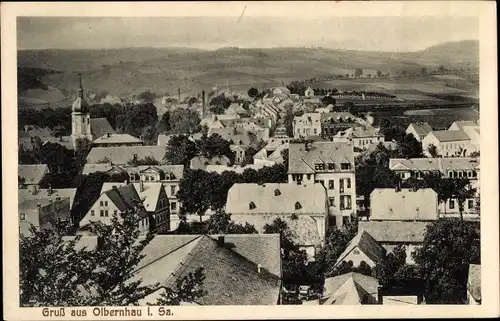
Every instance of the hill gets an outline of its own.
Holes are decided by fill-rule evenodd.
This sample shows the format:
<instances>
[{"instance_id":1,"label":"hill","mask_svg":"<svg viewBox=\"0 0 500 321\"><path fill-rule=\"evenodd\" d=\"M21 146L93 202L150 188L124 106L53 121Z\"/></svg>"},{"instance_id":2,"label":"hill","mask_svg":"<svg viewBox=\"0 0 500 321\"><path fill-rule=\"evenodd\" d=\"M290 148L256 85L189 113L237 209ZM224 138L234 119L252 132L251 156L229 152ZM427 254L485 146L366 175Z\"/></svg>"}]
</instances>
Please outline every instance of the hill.
<instances>
[{"instance_id":1,"label":"hill","mask_svg":"<svg viewBox=\"0 0 500 321\"><path fill-rule=\"evenodd\" d=\"M442 44L417 52L400 53L380 52L369 52L320 48L275 48L257 49L223 48L212 51L184 48L130 48L106 50L28 50L18 51L18 69L37 68L55 71L49 73L37 74L35 78L48 88L57 88L60 92L70 96L75 95L78 80L77 73L82 72L85 87L89 92L100 93L105 92L118 96L129 96L147 89L160 94L175 94L178 88L187 93L199 93L202 89L209 90L215 86L230 86L234 90L246 89L252 86L259 88L287 83L293 80L332 76L336 74L352 74L357 67L374 76L379 69L382 73L399 74L404 70L417 73L424 67L431 69L443 65L450 69L471 69L476 72L479 62L477 41L463 42ZM20 96L24 95L24 91L31 88L20 88ZM29 98L39 98L32 91Z\"/></svg>"}]
</instances>

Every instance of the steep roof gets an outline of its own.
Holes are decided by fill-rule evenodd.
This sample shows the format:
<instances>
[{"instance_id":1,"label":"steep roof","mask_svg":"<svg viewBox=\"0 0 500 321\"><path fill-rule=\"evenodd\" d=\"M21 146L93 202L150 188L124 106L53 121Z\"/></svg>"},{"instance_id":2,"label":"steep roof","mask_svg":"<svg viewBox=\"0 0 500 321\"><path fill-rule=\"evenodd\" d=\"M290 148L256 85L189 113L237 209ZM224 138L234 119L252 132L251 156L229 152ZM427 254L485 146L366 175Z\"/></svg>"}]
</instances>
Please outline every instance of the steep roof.
<instances>
[{"instance_id":1,"label":"steep roof","mask_svg":"<svg viewBox=\"0 0 500 321\"><path fill-rule=\"evenodd\" d=\"M466 121L462 120L463 121L455 121L450 127L450 128L454 126L452 125L456 125L460 130L464 130L464 127L479 127L478 123L477 123L474 121L469 121L471 120Z\"/></svg>"},{"instance_id":2,"label":"steep roof","mask_svg":"<svg viewBox=\"0 0 500 321\"><path fill-rule=\"evenodd\" d=\"M289 143L289 173L310 173L315 172L314 168L315 168L314 164L318 161L324 162L327 169L327 163L332 163L333 161L335 171L340 171L341 162L346 161L350 163L352 170L354 167L354 151L352 145L344 142L319 141L311 143L309 151L306 151L306 143ZM302 170L308 170L305 172Z\"/></svg>"},{"instance_id":3,"label":"steep roof","mask_svg":"<svg viewBox=\"0 0 500 321\"><path fill-rule=\"evenodd\" d=\"M472 297L477 301L481 301L482 296L481 295L481 265L479 264L470 264L469 267L467 286L467 288L469 291Z\"/></svg>"},{"instance_id":4,"label":"steep roof","mask_svg":"<svg viewBox=\"0 0 500 321\"><path fill-rule=\"evenodd\" d=\"M304 113L303 115L294 117L294 123L297 124L303 124L301 123L310 124L317 123L318 125L321 121L322 117L320 113Z\"/></svg>"},{"instance_id":5,"label":"steep roof","mask_svg":"<svg viewBox=\"0 0 500 321\"><path fill-rule=\"evenodd\" d=\"M445 157L447 158L440 158L442 166L443 171L450 170L472 170L477 169L480 165L480 159L479 157L475 158L471 157L449 157L451 158Z\"/></svg>"},{"instance_id":6,"label":"steep roof","mask_svg":"<svg viewBox=\"0 0 500 321\"><path fill-rule=\"evenodd\" d=\"M19 201L24 200L31 200L50 199L54 200L58 197L62 199L66 197L70 199L70 209L71 209L76 194L77 188L66 188L62 189L53 189L51 194L48 189L38 189L34 195L30 190L26 189L19 189L18 192Z\"/></svg>"},{"instance_id":7,"label":"steep roof","mask_svg":"<svg viewBox=\"0 0 500 321\"><path fill-rule=\"evenodd\" d=\"M383 135L379 133L379 131L373 127L369 126L355 126L337 134L337 136L342 137L358 138L375 137L382 137Z\"/></svg>"},{"instance_id":8,"label":"steep roof","mask_svg":"<svg viewBox=\"0 0 500 321\"><path fill-rule=\"evenodd\" d=\"M360 221L358 227L358 232L364 229L379 243L422 243L426 232L426 228L429 223L421 221Z\"/></svg>"},{"instance_id":9,"label":"steep roof","mask_svg":"<svg viewBox=\"0 0 500 321\"><path fill-rule=\"evenodd\" d=\"M122 167L126 172L131 173L141 173L147 170L161 171L165 174L173 174L173 178L170 180L174 179L178 180L182 179L184 172L184 165L141 165L136 167L132 166L124 166Z\"/></svg>"},{"instance_id":10,"label":"steep roof","mask_svg":"<svg viewBox=\"0 0 500 321\"><path fill-rule=\"evenodd\" d=\"M124 212L128 210L134 209L136 207L136 203L140 201L141 199L137 192L135 187L131 184L110 189L103 193L113 202L120 212ZM148 215L143 211L139 211L138 215L142 218Z\"/></svg>"},{"instance_id":11,"label":"steep roof","mask_svg":"<svg viewBox=\"0 0 500 321\"><path fill-rule=\"evenodd\" d=\"M106 134L98 138L93 141L94 144L107 144L112 143L110 144L116 143L114 144L123 143L142 143L144 142L140 139L128 134L118 134L114 133L109 136Z\"/></svg>"},{"instance_id":12,"label":"steep roof","mask_svg":"<svg viewBox=\"0 0 500 321\"><path fill-rule=\"evenodd\" d=\"M279 241L262 242L258 244L268 248L264 250L252 244L258 238L254 236L242 235L235 237L227 235L224 246L220 246L214 236L198 236L158 235L144 248L143 252L146 256L140 263L136 273L136 278L142 278L145 284L153 284L160 281L161 286L170 287L175 286L175 281L182 278L200 267L204 267L205 280L202 288L208 293L196 302L203 305L274 305L278 303L280 288L280 278L269 271L265 264L265 259L272 257L280 257L279 234L273 237ZM259 262L259 256L266 251L269 252L263 260ZM262 266L260 273L258 271L258 263ZM270 267L276 271L277 267Z\"/></svg>"},{"instance_id":13,"label":"steep roof","mask_svg":"<svg viewBox=\"0 0 500 321\"><path fill-rule=\"evenodd\" d=\"M467 141L471 139L469 137L464 131L460 130L443 130L439 131L433 131L429 133L434 135L438 141L442 142L461 141Z\"/></svg>"},{"instance_id":14,"label":"steep roof","mask_svg":"<svg viewBox=\"0 0 500 321\"><path fill-rule=\"evenodd\" d=\"M411 123L409 126L413 127L414 131L420 136L423 137L427 135L428 133L432 131L432 127L426 122L422 123Z\"/></svg>"},{"instance_id":15,"label":"steep roof","mask_svg":"<svg viewBox=\"0 0 500 321\"><path fill-rule=\"evenodd\" d=\"M49 172L49 170L48 165L44 164L33 164L27 165L23 164L19 164L18 167L18 176L19 176L25 180L25 184L35 184L35 185L39 184L44 175Z\"/></svg>"},{"instance_id":16,"label":"steep roof","mask_svg":"<svg viewBox=\"0 0 500 321\"><path fill-rule=\"evenodd\" d=\"M102 117L103 118L90 118L90 121L91 133L94 139L95 138L100 137L109 133L110 134L115 134L115 130L112 128L110 124L106 118Z\"/></svg>"},{"instance_id":17,"label":"steep roof","mask_svg":"<svg viewBox=\"0 0 500 321\"><path fill-rule=\"evenodd\" d=\"M214 128L209 130L209 135L216 134L220 135L224 140L231 141L235 144L242 145L249 145L252 143L252 139L247 130L243 128L237 127L227 127L223 128Z\"/></svg>"},{"instance_id":18,"label":"steep roof","mask_svg":"<svg viewBox=\"0 0 500 321\"><path fill-rule=\"evenodd\" d=\"M432 188L425 188L414 191L411 189L401 189L400 191L390 188L375 188L370 195L370 220L437 220L438 216L438 195Z\"/></svg>"},{"instance_id":19,"label":"steep roof","mask_svg":"<svg viewBox=\"0 0 500 321\"><path fill-rule=\"evenodd\" d=\"M139 199L143 201L143 204L147 212L154 212L159 199L162 186L162 182L148 182L143 184L144 189L141 193L140 187L141 183L134 183L128 184L134 187ZM105 182L102 187L101 194L113 189L113 186L118 187L122 187L128 185L123 182ZM133 196L133 193L128 194Z\"/></svg>"},{"instance_id":20,"label":"steep roof","mask_svg":"<svg viewBox=\"0 0 500 321\"><path fill-rule=\"evenodd\" d=\"M357 247L358 248L375 263L379 263L383 259L385 252L384 248L379 244L377 242L369 233L364 230L362 230L351 240L344 251L337 260L335 265L340 264L349 253Z\"/></svg>"},{"instance_id":21,"label":"steep roof","mask_svg":"<svg viewBox=\"0 0 500 321\"><path fill-rule=\"evenodd\" d=\"M378 287L378 280L373 277L354 272L348 273L325 279L323 295L322 296L323 305L348 305L371 304L375 304L377 301Z\"/></svg>"},{"instance_id":22,"label":"steep roof","mask_svg":"<svg viewBox=\"0 0 500 321\"><path fill-rule=\"evenodd\" d=\"M161 163L165 154L165 146L117 146L115 147L93 147L87 157L87 163L97 163L103 159L108 158L113 164L124 165L129 161L133 159L135 153L138 159L143 159L148 156L153 158Z\"/></svg>"}]
</instances>

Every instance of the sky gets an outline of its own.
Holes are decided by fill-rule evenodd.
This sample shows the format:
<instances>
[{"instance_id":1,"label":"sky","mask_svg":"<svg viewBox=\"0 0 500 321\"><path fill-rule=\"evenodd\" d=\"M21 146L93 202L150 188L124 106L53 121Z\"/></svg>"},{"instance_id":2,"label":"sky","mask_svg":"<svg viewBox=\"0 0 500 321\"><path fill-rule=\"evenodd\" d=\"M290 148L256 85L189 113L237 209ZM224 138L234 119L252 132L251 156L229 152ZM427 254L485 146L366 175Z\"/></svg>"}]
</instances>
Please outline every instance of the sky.
<instances>
[{"instance_id":1,"label":"sky","mask_svg":"<svg viewBox=\"0 0 500 321\"><path fill-rule=\"evenodd\" d=\"M325 17L269 17L247 16L215 17L176 17L17 17L17 41L18 49L87 49L137 47L187 47L211 50L224 47L258 48L281 47L307 47L314 46L337 49L401 52L422 50L431 46L449 41L479 39L479 22L477 18L467 17Z\"/></svg>"}]
</instances>

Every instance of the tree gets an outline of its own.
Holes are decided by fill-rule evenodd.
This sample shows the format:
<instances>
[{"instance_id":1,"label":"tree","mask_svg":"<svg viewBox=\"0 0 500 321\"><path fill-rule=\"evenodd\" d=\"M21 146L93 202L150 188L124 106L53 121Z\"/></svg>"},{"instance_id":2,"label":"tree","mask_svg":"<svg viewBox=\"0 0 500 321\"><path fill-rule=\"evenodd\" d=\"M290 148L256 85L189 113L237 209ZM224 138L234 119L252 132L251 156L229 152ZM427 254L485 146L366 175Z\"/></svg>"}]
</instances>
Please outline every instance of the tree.
<instances>
[{"instance_id":1,"label":"tree","mask_svg":"<svg viewBox=\"0 0 500 321\"><path fill-rule=\"evenodd\" d=\"M148 103L153 103L156 98L157 98L157 95L149 90L145 90L147 91L142 92L138 95L138 99L141 100L143 100Z\"/></svg>"},{"instance_id":2,"label":"tree","mask_svg":"<svg viewBox=\"0 0 500 321\"><path fill-rule=\"evenodd\" d=\"M382 77L382 73L379 69L377 72L377 77L380 78Z\"/></svg>"},{"instance_id":3,"label":"tree","mask_svg":"<svg viewBox=\"0 0 500 321\"><path fill-rule=\"evenodd\" d=\"M256 234L257 232L254 226L247 223L244 225L234 223L231 219L231 214L226 213L224 210L220 209L211 215L207 223L207 234Z\"/></svg>"},{"instance_id":4,"label":"tree","mask_svg":"<svg viewBox=\"0 0 500 321\"><path fill-rule=\"evenodd\" d=\"M231 146L230 142L224 139L218 134L213 134L209 136L204 136L199 140L196 141L196 145L198 149L200 155L208 158L212 158L216 156L227 156L233 162L235 157L234 153L230 147Z\"/></svg>"},{"instance_id":5,"label":"tree","mask_svg":"<svg viewBox=\"0 0 500 321\"><path fill-rule=\"evenodd\" d=\"M170 125L170 112L168 111L166 111L162 116L158 124L158 130L160 133L169 132L171 128Z\"/></svg>"},{"instance_id":6,"label":"tree","mask_svg":"<svg viewBox=\"0 0 500 321\"><path fill-rule=\"evenodd\" d=\"M143 285L141 280L134 279L136 267L145 256L142 252L152 239L152 234L141 238L137 226L137 215L133 210L119 215L112 216L112 225L105 225L99 222L90 223L90 229L98 238L97 249L86 248L80 249L75 248L79 237L71 241L63 241L62 237L71 230L70 222L53 221L53 229L38 229L31 225L31 235L20 237L20 284L21 306L124 306L137 304L139 300L160 288L159 284ZM182 279L179 286L174 290L167 288L167 292L183 299L194 300L203 293L198 292L194 296L191 290L200 288L204 277L198 273L193 286L193 280L188 276Z\"/></svg>"},{"instance_id":7,"label":"tree","mask_svg":"<svg viewBox=\"0 0 500 321\"><path fill-rule=\"evenodd\" d=\"M156 130L156 126L150 125L145 127L144 127L141 134L141 138L145 143L147 145L156 145L158 134Z\"/></svg>"},{"instance_id":8,"label":"tree","mask_svg":"<svg viewBox=\"0 0 500 321\"><path fill-rule=\"evenodd\" d=\"M215 97L214 97L210 100L209 105L210 107L211 105L211 109L214 108L218 111L223 111L218 113L221 114L231 105L231 100L228 98L223 94L220 95Z\"/></svg>"},{"instance_id":9,"label":"tree","mask_svg":"<svg viewBox=\"0 0 500 321\"><path fill-rule=\"evenodd\" d=\"M255 98L259 93L258 89L257 89L253 87L249 89L248 92L248 96L252 98Z\"/></svg>"},{"instance_id":10,"label":"tree","mask_svg":"<svg viewBox=\"0 0 500 321\"><path fill-rule=\"evenodd\" d=\"M399 144L399 151L403 159L404 158L417 158L422 157L422 144L416 140L412 134L407 134L409 135L404 134L403 138Z\"/></svg>"},{"instance_id":11,"label":"tree","mask_svg":"<svg viewBox=\"0 0 500 321\"><path fill-rule=\"evenodd\" d=\"M325 106L331 105L335 106L336 102L335 98L331 97L333 96L327 95L322 98L322 104Z\"/></svg>"},{"instance_id":12,"label":"tree","mask_svg":"<svg viewBox=\"0 0 500 321\"><path fill-rule=\"evenodd\" d=\"M253 164L253 159L254 155L260 150L258 150L252 146L251 146L247 148L245 152L245 157L241 165L241 166L245 166L249 164Z\"/></svg>"},{"instance_id":13,"label":"tree","mask_svg":"<svg viewBox=\"0 0 500 321\"><path fill-rule=\"evenodd\" d=\"M357 68L356 70L355 68L354 76L357 78L361 77L363 74L363 70L359 68Z\"/></svg>"},{"instance_id":14,"label":"tree","mask_svg":"<svg viewBox=\"0 0 500 321\"><path fill-rule=\"evenodd\" d=\"M201 120L197 111L193 110L179 108L175 110L170 114L170 126L172 133L177 134L191 134L200 131L200 124Z\"/></svg>"},{"instance_id":15,"label":"tree","mask_svg":"<svg viewBox=\"0 0 500 321\"><path fill-rule=\"evenodd\" d=\"M437 147L435 145L431 144L428 147L428 151L431 156L434 157L439 157L438 153L437 152Z\"/></svg>"},{"instance_id":16,"label":"tree","mask_svg":"<svg viewBox=\"0 0 500 321\"><path fill-rule=\"evenodd\" d=\"M65 147L59 144L55 143L47 142L41 146L39 153L39 158L41 163L47 164L51 173L57 174L66 172L67 173L72 171L74 162L73 157L73 153Z\"/></svg>"},{"instance_id":17,"label":"tree","mask_svg":"<svg viewBox=\"0 0 500 321\"><path fill-rule=\"evenodd\" d=\"M178 135L171 137L166 148L166 152L164 158L171 164L181 164L185 166L185 167L189 167L189 164L192 158L196 156L197 152L196 144L186 135Z\"/></svg>"},{"instance_id":18,"label":"tree","mask_svg":"<svg viewBox=\"0 0 500 321\"><path fill-rule=\"evenodd\" d=\"M441 64L438 68L438 72L441 74L444 73L445 69L446 68L442 65Z\"/></svg>"},{"instance_id":19,"label":"tree","mask_svg":"<svg viewBox=\"0 0 500 321\"><path fill-rule=\"evenodd\" d=\"M453 197L457 199L460 217L460 220L464 221L463 220L464 205L467 200L475 198L476 194L476 189L471 187L469 180L466 178L458 178L453 180L454 185L453 192Z\"/></svg>"},{"instance_id":20,"label":"tree","mask_svg":"<svg viewBox=\"0 0 500 321\"><path fill-rule=\"evenodd\" d=\"M208 293L203 288L203 283L206 278L204 274L204 268L200 267L193 272L189 272L187 276L181 279L177 279L176 282L175 289L168 288L163 288L165 291L161 293L155 305L177 306L184 302L194 302Z\"/></svg>"},{"instance_id":21,"label":"tree","mask_svg":"<svg viewBox=\"0 0 500 321\"><path fill-rule=\"evenodd\" d=\"M405 246L400 244L395 247L391 253L387 253L384 257L381 262L377 264L373 271L374 276L381 280L390 279L394 278L397 272L406 265L406 253Z\"/></svg>"},{"instance_id":22,"label":"tree","mask_svg":"<svg viewBox=\"0 0 500 321\"><path fill-rule=\"evenodd\" d=\"M480 250L479 235L473 224L456 219L440 219L429 224L424 239L423 246L416 250L414 257L415 262L419 267L422 280L425 282L425 296L427 304L461 304L465 303L466 297L466 287L468 275L468 265L472 263L479 264L480 256Z\"/></svg>"},{"instance_id":23,"label":"tree","mask_svg":"<svg viewBox=\"0 0 500 321\"><path fill-rule=\"evenodd\" d=\"M216 106L211 106L209 110L210 110L213 114L220 115L224 114L225 110L223 106L219 105L214 105Z\"/></svg>"}]
</instances>

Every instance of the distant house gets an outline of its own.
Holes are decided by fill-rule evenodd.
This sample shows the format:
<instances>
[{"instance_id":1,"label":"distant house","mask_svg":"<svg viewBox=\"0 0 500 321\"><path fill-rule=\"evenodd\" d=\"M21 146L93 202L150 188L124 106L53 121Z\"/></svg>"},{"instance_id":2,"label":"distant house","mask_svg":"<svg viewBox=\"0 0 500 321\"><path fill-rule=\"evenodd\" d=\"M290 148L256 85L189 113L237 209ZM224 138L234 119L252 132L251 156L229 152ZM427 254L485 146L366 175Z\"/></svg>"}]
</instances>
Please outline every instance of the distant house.
<instances>
[{"instance_id":1,"label":"distant house","mask_svg":"<svg viewBox=\"0 0 500 321\"><path fill-rule=\"evenodd\" d=\"M310 136L321 135L321 113L305 113L301 116L295 116L293 120L293 128L294 138L306 138Z\"/></svg>"},{"instance_id":2,"label":"distant house","mask_svg":"<svg viewBox=\"0 0 500 321\"><path fill-rule=\"evenodd\" d=\"M342 254L340 255L335 264L334 267L339 266L343 262L352 262L355 267L359 266L361 262L365 261L364 262L373 269L377 264L381 263L385 255L385 250L369 233L364 230L362 230L351 240Z\"/></svg>"},{"instance_id":3,"label":"distant house","mask_svg":"<svg viewBox=\"0 0 500 321\"><path fill-rule=\"evenodd\" d=\"M108 133L98 138L93 141L93 145L97 147L105 147L126 146L141 146L145 143L142 140L128 134L110 134Z\"/></svg>"},{"instance_id":4,"label":"distant house","mask_svg":"<svg viewBox=\"0 0 500 321\"><path fill-rule=\"evenodd\" d=\"M231 214L231 218L234 222L243 224L248 223L254 225L257 230L262 233L266 224L272 224L275 219L279 218L287 223L293 234L294 241L306 252L311 261L316 254L318 249L323 246L326 232L328 228L328 214L326 192L320 184L309 184L299 185L271 183L262 185L254 184L235 184L229 189L227 198L226 211Z\"/></svg>"},{"instance_id":5,"label":"distant house","mask_svg":"<svg viewBox=\"0 0 500 321\"><path fill-rule=\"evenodd\" d=\"M331 138L334 141L343 141L352 142L353 146L357 148L365 150L370 148L372 146L376 146L380 143L384 143L384 135L379 132L379 130L370 126L354 126L349 128L344 131L337 132L337 134Z\"/></svg>"},{"instance_id":6,"label":"distant house","mask_svg":"<svg viewBox=\"0 0 500 321\"><path fill-rule=\"evenodd\" d=\"M401 245L405 246L407 256L406 259L408 264L413 264L414 262L410 254L423 244L427 226L429 225L429 222L421 221L359 221L358 226L358 232L364 230L374 238L381 246L385 248L387 252L391 252L396 246Z\"/></svg>"},{"instance_id":7,"label":"distant house","mask_svg":"<svg viewBox=\"0 0 500 321\"><path fill-rule=\"evenodd\" d=\"M407 128L405 132L407 135L412 134L415 138L417 141L421 142L426 135L433 130L431 126L426 122L423 123L411 123Z\"/></svg>"},{"instance_id":8,"label":"distant house","mask_svg":"<svg viewBox=\"0 0 500 321\"><path fill-rule=\"evenodd\" d=\"M18 209L19 217L19 232L21 235L28 236L31 234L30 229L31 224L38 229L48 229L52 228L52 219L65 219L70 217L70 201L69 197L64 198L56 197L56 199L47 198L39 199L27 199L25 200L19 199Z\"/></svg>"},{"instance_id":9,"label":"distant house","mask_svg":"<svg viewBox=\"0 0 500 321\"><path fill-rule=\"evenodd\" d=\"M473 152L479 151L476 146L472 145L469 136L464 131L458 130L455 131L444 130L440 131L431 131L422 141L423 153L428 156L432 156L429 151L429 146L435 146L437 154L443 157L464 156L469 156Z\"/></svg>"},{"instance_id":10,"label":"distant house","mask_svg":"<svg viewBox=\"0 0 500 321\"><path fill-rule=\"evenodd\" d=\"M32 164L28 165L22 164L18 164L18 178L20 179L19 184L19 188L26 188L33 192L39 189L40 182L44 176L50 172L48 166L45 164Z\"/></svg>"},{"instance_id":11,"label":"distant house","mask_svg":"<svg viewBox=\"0 0 500 321\"><path fill-rule=\"evenodd\" d=\"M132 210L136 212L137 216L137 225L142 234L158 231L168 231L170 214L168 198L162 183L145 183L144 182L127 184L121 183L105 183L101 191L101 194L85 216L78 225L83 228L91 222L101 222L109 225L113 216Z\"/></svg>"},{"instance_id":12,"label":"distant house","mask_svg":"<svg viewBox=\"0 0 500 321\"><path fill-rule=\"evenodd\" d=\"M77 188L54 189L50 187L47 189L19 189L18 194L19 200L50 200L54 201L60 199L69 198L70 208L72 208L76 193Z\"/></svg>"},{"instance_id":13,"label":"distant house","mask_svg":"<svg viewBox=\"0 0 500 321\"><path fill-rule=\"evenodd\" d=\"M165 154L165 146L121 146L117 147L93 147L87 157L87 164L96 164L100 163L104 160L108 160L108 162L118 165L125 165L135 159L144 159L147 157L153 158L161 164L165 162L163 158Z\"/></svg>"},{"instance_id":14,"label":"distant house","mask_svg":"<svg viewBox=\"0 0 500 321\"><path fill-rule=\"evenodd\" d=\"M377 279L373 277L354 272L350 272L338 276L326 278L325 280L323 292L320 301L320 305L355 305L378 304L378 287L379 283Z\"/></svg>"},{"instance_id":15,"label":"distant house","mask_svg":"<svg viewBox=\"0 0 500 321\"><path fill-rule=\"evenodd\" d=\"M254 155L253 159L254 165L272 166L276 164L283 164L285 160L284 160L281 152L289 148L289 142L285 142L291 139L279 139L277 140L272 140L263 148Z\"/></svg>"},{"instance_id":16,"label":"distant house","mask_svg":"<svg viewBox=\"0 0 500 321\"><path fill-rule=\"evenodd\" d=\"M214 165L207 165L205 169L206 171L211 172L215 172L219 174L221 174L226 171L241 174L246 170L248 169L252 169L257 171L265 167L264 165L250 164L249 164L245 166L236 166Z\"/></svg>"},{"instance_id":17,"label":"distant house","mask_svg":"<svg viewBox=\"0 0 500 321\"><path fill-rule=\"evenodd\" d=\"M242 145L238 145L232 144L234 145L230 145L230 150L234 153L235 157L235 163L237 164L241 164L245 161L246 157L246 152L249 147L249 146Z\"/></svg>"},{"instance_id":18,"label":"distant house","mask_svg":"<svg viewBox=\"0 0 500 321\"><path fill-rule=\"evenodd\" d=\"M237 145L249 146L249 145L257 143L255 135L252 136L248 131L243 128L237 127L225 127L227 128L209 129L208 135L216 134L220 136L224 139L228 141L232 144Z\"/></svg>"},{"instance_id":19,"label":"distant house","mask_svg":"<svg viewBox=\"0 0 500 321\"><path fill-rule=\"evenodd\" d=\"M272 93L275 94L285 94L289 95L290 94L290 90L288 88L284 87L275 87L271 89Z\"/></svg>"},{"instance_id":20,"label":"distant house","mask_svg":"<svg viewBox=\"0 0 500 321\"><path fill-rule=\"evenodd\" d=\"M310 87L308 87L305 91L304 96L307 97L314 97L315 93L314 95L314 90Z\"/></svg>"},{"instance_id":21,"label":"distant house","mask_svg":"<svg viewBox=\"0 0 500 321\"><path fill-rule=\"evenodd\" d=\"M207 294L190 304L201 305L280 305L281 281L282 270L281 265L280 239L278 234L242 234L240 235L156 235L142 252L145 256L134 272L135 278L142 279L144 285L153 285L159 282L159 287L152 293L140 300L139 304L155 303L160 294L168 287L175 287L176 282L199 268L203 266L205 278L203 288Z\"/></svg>"},{"instance_id":22,"label":"distant house","mask_svg":"<svg viewBox=\"0 0 500 321\"><path fill-rule=\"evenodd\" d=\"M208 158L203 156L197 156L190 160L190 169L197 170L195 169L200 169L205 170L207 165L223 165L228 166L230 163L230 159L226 156L222 155L224 156L216 156L212 158Z\"/></svg>"},{"instance_id":23,"label":"distant house","mask_svg":"<svg viewBox=\"0 0 500 321\"><path fill-rule=\"evenodd\" d=\"M370 195L370 220L375 221L433 221L438 219L438 197L436 192L430 188L425 188L416 190L407 189L375 188Z\"/></svg>"},{"instance_id":24,"label":"distant house","mask_svg":"<svg viewBox=\"0 0 500 321\"><path fill-rule=\"evenodd\" d=\"M340 132L345 131L353 127L360 127L360 125L365 126L366 122L360 118L356 117L350 113L346 112L334 112L330 113L321 113L320 116L321 135L325 137L331 137L336 135ZM371 137L374 136L378 137L374 129L370 130L362 131L364 130L356 130L358 135Z\"/></svg>"},{"instance_id":25,"label":"distant house","mask_svg":"<svg viewBox=\"0 0 500 321\"><path fill-rule=\"evenodd\" d=\"M470 264L469 267L468 277L467 284L467 300L470 305L480 305L482 300L481 289L481 264Z\"/></svg>"}]
</instances>

